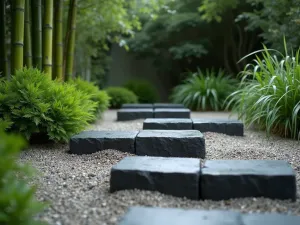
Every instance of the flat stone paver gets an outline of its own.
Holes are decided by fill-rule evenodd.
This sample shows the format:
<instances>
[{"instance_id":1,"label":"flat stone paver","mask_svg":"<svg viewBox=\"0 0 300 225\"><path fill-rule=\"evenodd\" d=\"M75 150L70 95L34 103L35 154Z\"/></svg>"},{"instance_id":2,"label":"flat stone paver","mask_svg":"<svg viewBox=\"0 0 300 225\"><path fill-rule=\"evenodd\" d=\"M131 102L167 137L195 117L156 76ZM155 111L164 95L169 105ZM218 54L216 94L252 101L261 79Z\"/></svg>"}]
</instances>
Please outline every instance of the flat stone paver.
<instances>
[{"instance_id":1,"label":"flat stone paver","mask_svg":"<svg viewBox=\"0 0 300 225\"><path fill-rule=\"evenodd\" d=\"M142 104L123 104L121 108L149 108L153 109L153 104L144 104L140 103Z\"/></svg>"},{"instance_id":2,"label":"flat stone paver","mask_svg":"<svg viewBox=\"0 0 300 225\"><path fill-rule=\"evenodd\" d=\"M156 108L158 109L154 109L154 118L190 118L190 114L191 114L190 110L185 108Z\"/></svg>"},{"instance_id":3,"label":"flat stone paver","mask_svg":"<svg viewBox=\"0 0 300 225\"><path fill-rule=\"evenodd\" d=\"M192 119L193 123L193 129L198 130L202 132L212 132L221 133L234 136L243 136L244 134L244 126L242 122L237 120L222 119L216 118L205 118L201 119Z\"/></svg>"},{"instance_id":4,"label":"flat stone paver","mask_svg":"<svg viewBox=\"0 0 300 225\"><path fill-rule=\"evenodd\" d=\"M233 198L252 197L263 197L277 199L289 199L296 200L296 180L295 173L291 166L287 162L279 160L207 160L205 163L201 171L201 195L202 199L221 200Z\"/></svg>"},{"instance_id":5,"label":"flat stone paver","mask_svg":"<svg viewBox=\"0 0 300 225\"><path fill-rule=\"evenodd\" d=\"M169 103L154 103L153 105L154 109L157 108L186 108L183 104Z\"/></svg>"},{"instance_id":6,"label":"flat stone paver","mask_svg":"<svg viewBox=\"0 0 300 225\"><path fill-rule=\"evenodd\" d=\"M143 128L144 130L148 129L161 130L192 130L193 128L191 119L172 119L165 118L167 119L161 118L155 118L151 119L146 119L143 123Z\"/></svg>"},{"instance_id":7,"label":"flat stone paver","mask_svg":"<svg viewBox=\"0 0 300 225\"><path fill-rule=\"evenodd\" d=\"M199 199L199 187L200 165L200 159L188 158L155 157L139 156L133 156L131 157L127 157L123 159L117 164L112 167L110 181L110 191L114 191L130 189L139 189L144 190L157 191L162 193L179 197L185 197L197 200Z\"/></svg>"},{"instance_id":8,"label":"flat stone paver","mask_svg":"<svg viewBox=\"0 0 300 225\"><path fill-rule=\"evenodd\" d=\"M70 152L74 154L90 154L99 151L107 149L114 149L119 150L124 152L135 153L135 139L139 131L85 131L74 136L70 139Z\"/></svg>"},{"instance_id":9,"label":"flat stone paver","mask_svg":"<svg viewBox=\"0 0 300 225\"><path fill-rule=\"evenodd\" d=\"M299 216L287 215L275 213L271 213L261 214L256 213L252 214L247 214L243 215L242 219L243 225L261 225L259 224L266 225L299 225L300 223L300 218Z\"/></svg>"},{"instance_id":10,"label":"flat stone paver","mask_svg":"<svg viewBox=\"0 0 300 225\"><path fill-rule=\"evenodd\" d=\"M117 120L120 121L124 121L140 119L152 118L154 117L153 110L152 108L146 109L148 108L139 108L133 109L135 108L129 109L129 108L127 109L121 109L117 111Z\"/></svg>"},{"instance_id":11,"label":"flat stone paver","mask_svg":"<svg viewBox=\"0 0 300 225\"><path fill-rule=\"evenodd\" d=\"M177 157L186 157L205 158L205 140L203 135L200 131L194 130L143 130L139 132L136 138L136 155L149 156Z\"/></svg>"}]
</instances>

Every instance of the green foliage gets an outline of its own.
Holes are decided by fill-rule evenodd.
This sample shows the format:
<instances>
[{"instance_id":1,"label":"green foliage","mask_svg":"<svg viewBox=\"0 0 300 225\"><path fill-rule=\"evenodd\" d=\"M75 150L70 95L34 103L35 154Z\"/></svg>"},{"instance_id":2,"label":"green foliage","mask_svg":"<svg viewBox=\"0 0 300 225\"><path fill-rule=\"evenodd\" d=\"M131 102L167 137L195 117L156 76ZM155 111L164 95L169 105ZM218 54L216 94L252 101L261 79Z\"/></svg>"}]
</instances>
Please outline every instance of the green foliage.
<instances>
[{"instance_id":1,"label":"green foliage","mask_svg":"<svg viewBox=\"0 0 300 225\"><path fill-rule=\"evenodd\" d=\"M20 136L6 134L3 130L5 125L0 121L0 140L1 138L0 147L0 224L7 225L35 225L42 224L41 222L34 219L34 217L46 206L35 199L35 187L27 185L28 179L33 177L34 171L30 166L17 162L17 158L21 149L25 147L25 142Z\"/></svg>"},{"instance_id":2,"label":"green foliage","mask_svg":"<svg viewBox=\"0 0 300 225\"><path fill-rule=\"evenodd\" d=\"M124 86L128 89L132 91L138 98L138 102L141 103L153 103L157 101L158 99L158 94L156 88L149 82L146 80L139 79L135 80L131 80L127 82Z\"/></svg>"},{"instance_id":3,"label":"green foliage","mask_svg":"<svg viewBox=\"0 0 300 225\"><path fill-rule=\"evenodd\" d=\"M28 140L36 135L41 136L54 141L68 141L71 136L81 131L88 125L88 121L93 120L97 104L93 102L90 95L80 91L74 85L66 83L61 83L57 81L53 81L43 73L36 69L30 68L25 68L16 72L11 80L3 82L0 87L0 118L13 122L10 130L22 133Z\"/></svg>"},{"instance_id":4,"label":"green foliage","mask_svg":"<svg viewBox=\"0 0 300 225\"><path fill-rule=\"evenodd\" d=\"M288 56L286 51L285 55L275 51L275 53L280 55L279 57L271 54L272 50L267 49L264 45L262 52L262 56L256 55L256 59L253 63L248 65L242 73L243 81L241 85L241 89L233 93L229 98L228 105L233 105L234 112L237 112L240 118L244 119L246 124L249 125L253 124L262 129L266 129L267 134L276 133L287 137L300 138L300 63L299 59L300 53L298 49L295 57ZM256 54L259 52L255 52L252 54Z\"/></svg>"},{"instance_id":5,"label":"green foliage","mask_svg":"<svg viewBox=\"0 0 300 225\"><path fill-rule=\"evenodd\" d=\"M216 73L212 70L207 70L206 73L202 73L199 69L198 72L194 73L189 72L187 78L179 85L174 88L171 96L171 100L175 103L182 103L187 107L193 110L212 110L216 111L224 109L224 102L227 97L235 90L235 85L237 85L238 81L226 75L221 69Z\"/></svg>"},{"instance_id":6,"label":"green foliage","mask_svg":"<svg viewBox=\"0 0 300 225\"><path fill-rule=\"evenodd\" d=\"M106 91L110 98L110 107L114 109L117 108L119 108L123 105L121 104L132 103L137 103L138 101L138 99L136 95L131 91L125 88L121 87L108 87L106 90Z\"/></svg>"}]
</instances>

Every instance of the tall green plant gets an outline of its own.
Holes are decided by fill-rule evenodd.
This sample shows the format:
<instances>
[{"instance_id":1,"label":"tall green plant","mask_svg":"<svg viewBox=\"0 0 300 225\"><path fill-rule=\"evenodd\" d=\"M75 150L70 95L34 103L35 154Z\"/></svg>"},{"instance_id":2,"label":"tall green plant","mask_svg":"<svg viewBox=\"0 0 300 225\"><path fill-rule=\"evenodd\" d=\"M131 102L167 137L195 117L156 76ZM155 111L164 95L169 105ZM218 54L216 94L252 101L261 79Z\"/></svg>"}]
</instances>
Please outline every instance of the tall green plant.
<instances>
[{"instance_id":1,"label":"tall green plant","mask_svg":"<svg viewBox=\"0 0 300 225\"><path fill-rule=\"evenodd\" d=\"M0 72L1 76L8 76L8 63L7 54L6 35L6 13L5 8L6 10L6 5L4 0L0 1L0 49L2 49L0 52Z\"/></svg>"},{"instance_id":2,"label":"tall green plant","mask_svg":"<svg viewBox=\"0 0 300 225\"><path fill-rule=\"evenodd\" d=\"M24 44L24 53L25 51L24 58L24 63L27 67L31 67L32 65L32 53L31 32L31 28L30 9L30 0L25 0L25 19Z\"/></svg>"},{"instance_id":3,"label":"tall green plant","mask_svg":"<svg viewBox=\"0 0 300 225\"><path fill-rule=\"evenodd\" d=\"M35 43L32 45L33 57L33 66L40 70L42 69L42 0L33 0L31 1L32 25L32 43Z\"/></svg>"},{"instance_id":4,"label":"tall green plant","mask_svg":"<svg viewBox=\"0 0 300 225\"><path fill-rule=\"evenodd\" d=\"M56 77L58 80L62 80L63 76L63 4L63 0L57 0L56 2L55 0L54 11L54 19L53 48L53 72L52 76L55 80Z\"/></svg>"}]
</instances>

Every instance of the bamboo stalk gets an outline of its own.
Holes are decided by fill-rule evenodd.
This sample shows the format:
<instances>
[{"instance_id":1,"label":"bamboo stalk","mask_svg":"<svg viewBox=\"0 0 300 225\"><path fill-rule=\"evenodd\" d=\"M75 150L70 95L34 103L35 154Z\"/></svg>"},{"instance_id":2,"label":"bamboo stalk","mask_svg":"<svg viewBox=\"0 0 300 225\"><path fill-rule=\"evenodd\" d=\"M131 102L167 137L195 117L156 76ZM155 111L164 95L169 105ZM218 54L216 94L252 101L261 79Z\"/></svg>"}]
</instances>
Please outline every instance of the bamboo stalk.
<instances>
[{"instance_id":1,"label":"bamboo stalk","mask_svg":"<svg viewBox=\"0 0 300 225\"><path fill-rule=\"evenodd\" d=\"M53 48L53 71L52 78L55 79L62 81L63 77L63 0L57 0L55 1L54 10L54 32L53 39L54 37Z\"/></svg>"},{"instance_id":2,"label":"bamboo stalk","mask_svg":"<svg viewBox=\"0 0 300 225\"><path fill-rule=\"evenodd\" d=\"M0 0L0 49L3 49L1 50L0 51L0 69L1 77L7 77L9 76L8 65L7 51L6 38L6 14L5 9L6 7L5 0Z\"/></svg>"},{"instance_id":3,"label":"bamboo stalk","mask_svg":"<svg viewBox=\"0 0 300 225\"><path fill-rule=\"evenodd\" d=\"M30 0L25 0L25 26L24 46L24 53L25 51L24 58L24 65L26 65L28 67L32 67L32 51L31 34L31 29L30 12Z\"/></svg>"},{"instance_id":4,"label":"bamboo stalk","mask_svg":"<svg viewBox=\"0 0 300 225\"><path fill-rule=\"evenodd\" d=\"M33 66L39 69L40 70L42 70L42 0L33 0L31 1L32 25L32 43L35 43L32 45L33 61Z\"/></svg>"}]
</instances>

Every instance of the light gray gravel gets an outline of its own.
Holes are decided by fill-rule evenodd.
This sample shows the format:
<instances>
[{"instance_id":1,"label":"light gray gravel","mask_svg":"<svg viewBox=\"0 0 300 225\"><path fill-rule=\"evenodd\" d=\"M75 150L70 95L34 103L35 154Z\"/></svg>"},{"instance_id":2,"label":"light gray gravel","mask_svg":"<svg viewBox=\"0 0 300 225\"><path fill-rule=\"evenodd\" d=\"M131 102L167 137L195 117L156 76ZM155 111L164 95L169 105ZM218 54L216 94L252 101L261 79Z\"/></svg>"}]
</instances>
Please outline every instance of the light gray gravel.
<instances>
[{"instance_id":1,"label":"light gray gravel","mask_svg":"<svg viewBox=\"0 0 300 225\"><path fill-rule=\"evenodd\" d=\"M300 215L300 144L296 141L276 137L266 138L264 133L245 130L245 137L234 137L213 133L205 133L207 152L207 159L280 159L289 161L297 173L297 179L298 197L296 202L274 200L259 198L234 199L226 201L195 201L169 196L154 192L134 190L130 191L122 191L111 194L109 192L109 177L111 166L115 164L128 154L113 150L108 150L90 155L71 155L67 153L68 145L33 146L21 155L21 161L30 162L42 173L35 181L39 185L37 195L40 200L51 201L51 206L39 217L53 225L116 225L118 220L122 216L129 206L139 205L148 206L173 207L208 209L233 209L245 212L280 212ZM105 114L104 121L99 122L90 129L113 130L133 130L142 129L143 120L126 122L114 122L116 115L116 111L110 111ZM228 114L193 113L193 117L211 116L227 118Z\"/></svg>"}]
</instances>

